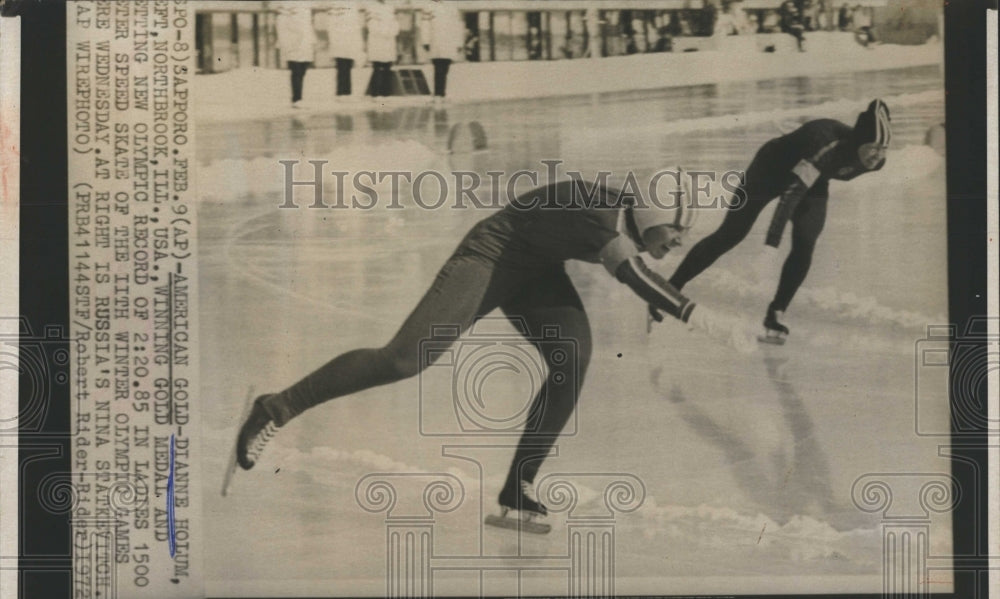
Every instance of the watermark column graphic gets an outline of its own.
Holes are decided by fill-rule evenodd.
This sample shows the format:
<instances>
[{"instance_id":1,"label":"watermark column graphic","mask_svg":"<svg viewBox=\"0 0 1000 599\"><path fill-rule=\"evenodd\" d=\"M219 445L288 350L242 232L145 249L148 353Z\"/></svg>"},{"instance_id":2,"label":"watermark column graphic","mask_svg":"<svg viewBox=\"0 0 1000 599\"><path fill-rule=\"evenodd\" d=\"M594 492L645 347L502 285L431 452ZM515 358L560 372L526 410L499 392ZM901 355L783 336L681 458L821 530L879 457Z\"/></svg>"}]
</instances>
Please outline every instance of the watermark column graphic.
<instances>
[{"instance_id":1,"label":"watermark column graphic","mask_svg":"<svg viewBox=\"0 0 1000 599\"><path fill-rule=\"evenodd\" d=\"M436 551L434 528L437 522L435 514L449 513L459 508L465 499L465 490L460 480L451 474L374 473L361 478L355 490L357 502L367 512L385 514L386 538L386 595L392 597L435 597L434 576L436 572L473 574L479 581L479 596L495 595L495 589L486 589L481 575L487 572L506 571L517 577L517 596L522 596L522 574L543 572L555 574L566 581L565 594L571 597L615 595L615 528L617 515L637 510L645 500L645 487L637 476L619 473L560 473L547 475L538 484L540 500L551 503L550 513L565 513L565 552L525 556L519 549L515 555L487 552L481 543L478 554L452 555ZM451 446L446 448L449 455L459 456L481 446ZM599 500L580 501L582 488L598 494ZM520 532L502 531L514 538L521 542Z\"/></svg>"},{"instance_id":2,"label":"watermark column graphic","mask_svg":"<svg viewBox=\"0 0 1000 599\"><path fill-rule=\"evenodd\" d=\"M991 325L996 329L998 318L979 317L971 319L962 331L955 324L927 326L926 336L916 342L914 376L915 414L915 432L922 436L934 436L957 437L1000 434L1000 419L990 417L984 403L989 396L988 382L1000 369L1000 351L997 334L988 332ZM933 417L933 408L951 399L951 422Z\"/></svg>"},{"instance_id":3,"label":"watermark column graphic","mask_svg":"<svg viewBox=\"0 0 1000 599\"><path fill-rule=\"evenodd\" d=\"M43 479L37 490L37 502L47 511L55 515L69 515L73 533L72 542L73 558L72 581L75 596L115 599L119 596L119 565L130 570L128 589L134 585L140 588L148 583L149 565L136 559L136 554L122 550L129 548L129 517L147 518L150 511L147 482L141 478L116 476L106 472L75 472L71 473L52 473Z\"/></svg>"},{"instance_id":4,"label":"watermark column graphic","mask_svg":"<svg viewBox=\"0 0 1000 599\"><path fill-rule=\"evenodd\" d=\"M487 317L474 324L463 337L459 325L434 325L429 336L419 342L419 434L424 437L463 437L467 438L510 437L512 449L530 417L535 422L539 415L529 412L536 394L546 392L545 386L547 366L537 353L537 348L546 351L554 363L564 367L552 377L551 385L573 387L579 384L578 346L575 339L564 335L558 326L545 326L536 337L531 335L524 319ZM512 374L528 386L516 397L489 397L490 377ZM563 438L574 435L577 431L575 410L559 435ZM450 400L451 417L447 417L442 396Z\"/></svg>"},{"instance_id":5,"label":"watermark column graphic","mask_svg":"<svg viewBox=\"0 0 1000 599\"><path fill-rule=\"evenodd\" d=\"M929 596L932 592L944 590L935 587L934 573L953 570L953 555L931 555L931 520L934 513L942 514L951 512L961 498L961 490L952 476L944 473L870 473L858 478L852 486L852 500L859 510L882 515L881 529L883 542L883 595L888 597L903 596Z\"/></svg>"},{"instance_id":6,"label":"watermark column graphic","mask_svg":"<svg viewBox=\"0 0 1000 599\"><path fill-rule=\"evenodd\" d=\"M645 499L645 487L639 478L630 474L574 473L558 473L545 476L539 483L540 497L549 504L550 513L565 513L568 538L570 567L567 594L572 597L591 596L615 596L615 526L616 514L633 512L641 506ZM581 503L578 489L583 486L602 489L602 501Z\"/></svg>"},{"instance_id":7,"label":"watermark column graphic","mask_svg":"<svg viewBox=\"0 0 1000 599\"><path fill-rule=\"evenodd\" d=\"M433 553L435 513L448 513L458 508L465 499L465 490L459 478L447 473L426 474L418 473L373 473L362 478L356 487L355 498L363 510L373 513L385 512L386 540L386 596L391 597L433 597L431 560Z\"/></svg>"},{"instance_id":8,"label":"watermark column graphic","mask_svg":"<svg viewBox=\"0 0 1000 599\"><path fill-rule=\"evenodd\" d=\"M579 342L557 326L544 325L515 317L482 318L463 334L462 325L435 324L419 343L419 434L424 439L440 439L442 456L462 461L473 468L475 479L464 484L453 474L368 474L356 486L356 499L364 511L386 514L386 593L390 596L430 596L445 590L440 581L460 581L462 594L538 595L535 585L544 585L548 595L555 584L559 595L610 595L614 594L616 515L637 509L645 499L645 487L636 476L625 473L565 473L545 475L535 486L539 501L566 524L546 533L486 526L484 517L496 509L494 484L507 477L508 467L519 446L535 459L558 457L560 446L552 443L553 431L538 429L544 411L558 408L551 403L577 397L582 365ZM437 517L461 508L463 517L475 517L475 523L461 523L469 544L459 548L442 546L440 533L447 524ZM577 433L576 413L574 409L559 434L560 438ZM487 528L503 541L487 536ZM496 386L494 376L507 381ZM491 471L501 463L504 471Z\"/></svg>"},{"instance_id":9,"label":"watermark column graphic","mask_svg":"<svg viewBox=\"0 0 1000 599\"><path fill-rule=\"evenodd\" d=\"M3 396L13 399L0 413L0 449L9 463L4 466L2 485L3 498L0 510L15 516L9 520L5 519L5 538L10 525L17 521L17 535L11 534L18 541L12 546L5 544L0 557L0 575L3 579L2 588L16 591L18 579L5 573L18 573L22 577L42 573L71 572L71 556L36 555L31 537L25 533L29 522L22 520L19 505L30 505L36 497L41 510L36 516L52 515L57 520L66 513L58 508L67 496L61 489L70 484L70 472L59 474L65 485L52 485L52 473L41 480L50 481L48 485L18 487L18 479L33 480L38 474L36 467L44 470L46 460L63 457L64 447L43 431L52 411L55 390L70 383L70 346L73 341L62 326L52 325L34 328L26 317L0 317L0 382L11 391ZM46 526L48 522L32 522L33 527Z\"/></svg>"},{"instance_id":10,"label":"watermark column graphic","mask_svg":"<svg viewBox=\"0 0 1000 599\"><path fill-rule=\"evenodd\" d=\"M996 494L987 492L990 473L981 472L982 463L989 463L987 453L995 453L1000 432L1000 419L995 410L996 384L1000 370L1000 320L995 316L971 317L963 327L953 324L927 326L925 338L916 341L914 357L914 429L917 436L942 438L937 454L952 461L955 496L951 505L956 510L951 524L955 527L953 555L948 560L931 558L927 576L930 581L935 570L948 570L956 580L975 585L971 580L1000 572L1000 560L987 552L997 542L981 536L990 508L986 503L996 499ZM941 406L948 406L947 419L941 416Z\"/></svg>"}]
</instances>

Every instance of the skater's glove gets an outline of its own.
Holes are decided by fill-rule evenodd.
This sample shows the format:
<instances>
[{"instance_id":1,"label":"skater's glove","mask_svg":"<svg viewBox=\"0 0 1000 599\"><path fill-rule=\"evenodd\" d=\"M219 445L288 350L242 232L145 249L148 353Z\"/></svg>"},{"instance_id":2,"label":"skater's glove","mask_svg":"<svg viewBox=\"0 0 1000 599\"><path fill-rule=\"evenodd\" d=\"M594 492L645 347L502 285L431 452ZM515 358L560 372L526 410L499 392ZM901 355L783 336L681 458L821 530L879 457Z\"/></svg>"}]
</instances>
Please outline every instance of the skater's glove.
<instances>
[{"instance_id":1,"label":"skater's glove","mask_svg":"<svg viewBox=\"0 0 1000 599\"><path fill-rule=\"evenodd\" d=\"M652 304L647 304L647 309L646 330L647 334L652 334L653 324L662 322L664 318L663 314Z\"/></svg>"},{"instance_id":2,"label":"skater's glove","mask_svg":"<svg viewBox=\"0 0 1000 599\"><path fill-rule=\"evenodd\" d=\"M722 343L743 354L753 354L757 349L753 334L745 324L737 318L717 312L701 304L696 304L687 323L690 330L695 330L716 341Z\"/></svg>"},{"instance_id":3,"label":"skater's glove","mask_svg":"<svg viewBox=\"0 0 1000 599\"><path fill-rule=\"evenodd\" d=\"M663 322L664 316L655 306L651 304L647 304L648 311L649 317L652 321L659 322Z\"/></svg>"}]
</instances>

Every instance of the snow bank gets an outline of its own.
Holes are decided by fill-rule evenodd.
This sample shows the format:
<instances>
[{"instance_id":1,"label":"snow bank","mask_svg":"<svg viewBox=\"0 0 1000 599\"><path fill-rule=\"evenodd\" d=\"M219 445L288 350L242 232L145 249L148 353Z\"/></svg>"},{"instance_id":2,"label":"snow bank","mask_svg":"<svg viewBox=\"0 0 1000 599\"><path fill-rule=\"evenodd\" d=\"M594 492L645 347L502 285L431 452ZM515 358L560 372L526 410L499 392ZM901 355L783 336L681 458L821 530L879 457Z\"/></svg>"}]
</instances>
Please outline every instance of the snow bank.
<instances>
[{"instance_id":1,"label":"snow bank","mask_svg":"<svg viewBox=\"0 0 1000 599\"><path fill-rule=\"evenodd\" d=\"M749 40L755 48L758 41L752 37L741 40L719 40L719 50L650 54L592 59L472 63L457 63L452 66L448 79L449 99L460 102L586 94L641 89L653 89L728 82L899 68L942 63L943 47L935 42L921 46L881 46L870 49L863 48L842 34L815 34L807 52L785 52L765 53L750 49ZM303 110L291 108L289 74L286 70L247 68L220 74L200 75L195 78L195 115L199 122L242 120L295 114ZM313 69L306 74L304 89L304 110L326 112L363 111L386 104L392 105L427 102L427 97L389 98L378 103L368 98L358 98L346 103L335 103L334 69ZM368 68L353 71L353 85L356 93L365 88L371 72ZM432 68L422 64L428 81L432 80Z\"/></svg>"}]
</instances>

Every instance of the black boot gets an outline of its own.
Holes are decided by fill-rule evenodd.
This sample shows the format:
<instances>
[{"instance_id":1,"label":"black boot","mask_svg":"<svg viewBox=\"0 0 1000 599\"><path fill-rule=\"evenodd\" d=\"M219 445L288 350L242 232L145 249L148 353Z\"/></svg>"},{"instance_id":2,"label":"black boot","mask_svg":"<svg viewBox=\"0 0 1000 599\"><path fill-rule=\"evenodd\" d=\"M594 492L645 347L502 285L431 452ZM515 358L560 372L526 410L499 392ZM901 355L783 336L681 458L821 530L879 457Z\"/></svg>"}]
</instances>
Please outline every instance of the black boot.
<instances>
[{"instance_id":1,"label":"black boot","mask_svg":"<svg viewBox=\"0 0 1000 599\"><path fill-rule=\"evenodd\" d=\"M534 492L533 484L521 479L517 485L508 483L501 492L499 496L499 502L502 508L519 511L526 515L535 514L533 515L543 516L547 515L547 509L545 505L537 501Z\"/></svg>"},{"instance_id":2,"label":"black boot","mask_svg":"<svg viewBox=\"0 0 1000 599\"><path fill-rule=\"evenodd\" d=\"M781 337L789 335L789 331L788 327L779 322L778 318L782 316L784 311L776 310L773 303L769 305L763 324L766 330L769 335L773 332Z\"/></svg>"}]
</instances>

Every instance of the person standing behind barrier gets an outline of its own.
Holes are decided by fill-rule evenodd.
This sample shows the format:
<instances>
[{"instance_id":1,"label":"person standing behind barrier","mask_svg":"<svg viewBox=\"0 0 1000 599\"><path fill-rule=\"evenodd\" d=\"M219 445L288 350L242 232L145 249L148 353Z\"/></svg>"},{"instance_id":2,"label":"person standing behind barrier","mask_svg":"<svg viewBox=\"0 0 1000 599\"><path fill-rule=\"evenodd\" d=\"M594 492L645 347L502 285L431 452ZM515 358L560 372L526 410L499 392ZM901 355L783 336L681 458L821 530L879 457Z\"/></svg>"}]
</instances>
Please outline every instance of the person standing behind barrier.
<instances>
[{"instance_id":1,"label":"person standing behind barrier","mask_svg":"<svg viewBox=\"0 0 1000 599\"><path fill-rule=\"evenodd\" d=\"M428 12L428 37L429 53L434 71L434 101L443 101L446 95L446 88L447 78L451 63L463 53L465 40L465 27L460 18L458 11L441 1L435 1Z\"/></svg>"},{"instance_id":2,"label":"person standing behind barrier","mask_svg":"<svg viewBox=\"0 0 1000 599\"><path fill-rule=\"evenodd\" d=\"M852 19L855 30L855 36L859 43L866 47L870 47L878 41L873 30L871 16L869 10L859 5L854 10Z\"/></svg>"},{"instance_id":3,"label":"person standing behind barrier","mask_svg":"<svg viewBox=\"0 0 1000 599\"><path fill-rule=\"evenodd\" d=\"M331 53L334 58L336 71L336 96L338 100L352 95L352 84L351 73L356 62L362 60L364 56L364 49L362 35L363 24L358 3L344 0L336 2L331 8L328 24L328 31Z\"/></svg>"},{"instance_id":4,"label":"person standing behind barrier","mask_svg":"<svg viewBox=\"0 0 1000 599\"><path fill-rule=\"evenodd\" d=\"M585 17L585 23L586 41L585 45L584 56L592 58L598 58L602 56L601 35L602 20L599 12L595 7L591 7L586 10Z\"/></svg>"},{"instance_id":5,"label":"person standing behind barrier","mask_svg":"<svg viewBox=\"0 0 1000 599\"><path fill-rule=\"evenodd\" d=\"M367 57L372 66L372 73L370 81L369 90L372 97L383 97L391 94L391 65L397 58L397 45L396 38L399 32L399 26L394 9L386 4L385 0L377 0L366 4L368 37L367 42Z\"/></svg>"},{"instance_id":6,"label":"person standing behind barrier","mask_svg":"<svg viewBox=\"0 0 1000 599\"><path fill-rule=\"evenodd\" d=\"M291 72L292 106L296 108L301 106L305 73L314 59L315 35L312 22L312 9L310 3L285 1L275 4L277 15L276 22L277 44L282 58Z\"/></svg>"},{"instance_id":7,"label":"person standing behind barrier","mask_svg":"<svg viewBox=\"0 0 1000 599\"><path fill-rule=\"evenodd\" d=\"M781 19L781 30L795 37L797 45L798 51L804 51L804 28L801 14L797 6L793 0L786 0L782 4L780 9Z\"/></svg>"},{"instance_id":8,"label":"person standing behind barrier","mask_svg":"<svg viewBox=\"0 0 1000 599\"><path fill-rule=\"evenodd\" d=\"M838 26L841 31L849 31L853 28L852 21L852 13L850 8L845 2L840 8L838 12Z\"/></svg>"}]
</instances>

